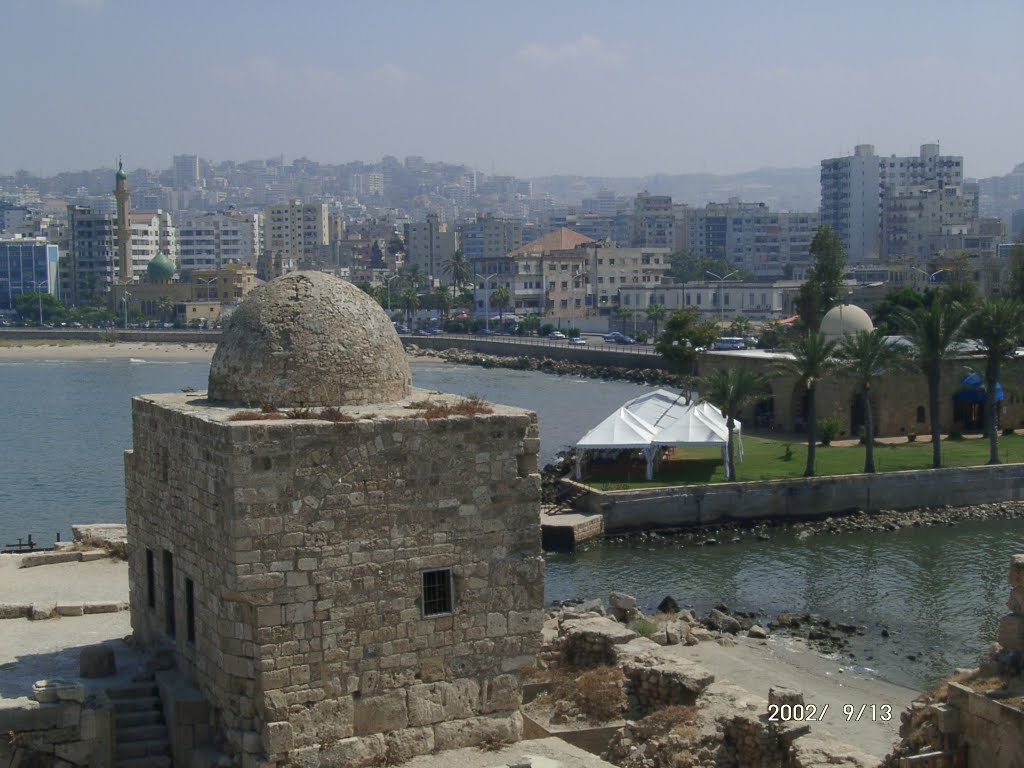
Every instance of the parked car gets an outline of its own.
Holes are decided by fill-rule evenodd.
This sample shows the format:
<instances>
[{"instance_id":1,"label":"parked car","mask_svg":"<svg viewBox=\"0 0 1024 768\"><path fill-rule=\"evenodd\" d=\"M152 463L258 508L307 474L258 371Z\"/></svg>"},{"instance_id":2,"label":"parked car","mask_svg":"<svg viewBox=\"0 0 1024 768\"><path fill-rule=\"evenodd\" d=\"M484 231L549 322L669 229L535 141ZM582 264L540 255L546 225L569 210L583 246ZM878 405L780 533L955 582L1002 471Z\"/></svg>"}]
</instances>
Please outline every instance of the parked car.
<instances>
[{"instance_id":1,"label":"parked car","mask_svg":"<svg viewBox=\"0 0 1024 768\"><path fill-rule=\"evenodd\" d=\"M476 335L487 336L491 336L495 335L495 331L488 328L480 328L476 331Z\"/></svg>"},{"instance_id":2,"label":"parked car","mask_svg":"<svg viewBox=\"0 0 1024 768\"><path fill-rule=\"evenodd\" d=\"M567 338L565 334L559 331L554 331L548 334L548 338L554 340L564 340Z\"/></svg>"},{"instance_id":3,"label":"parked car","mask_svg":"<svg viewBox=\"0 0 1024 768\"><path fill-rule=\"evenodd\" d=\"M603 340L607 342L617 342L619 338L625 336L622 333L615 331L609 333L602 336Z\"/></svg>"},{"instance_id":4,"label":"parked car","mask_svg":"<svg viewBox=\"0 0 1024 768\"><path fill-rule=\"evenodd\" d=\"M427 336L431 335L429 331L425 329L419 329L415 331L414 335L419 336Z\"/></svg>"},{"instance_id":5,"label":"parked car","mask_svg":"<svg viewBox=\"0 0 1024 768\"><path fill-rule=\"evenodd\" d=\"M396 325L396 331L400 334L407 334L411 332L409 326L402 324L398 324L400 325Z\"/></svg>"},{"instance_id":6,"label":"parked car","mask_svg":"<svg viewBox=\"0 0 1024 768\"><path fill-rule=\"evenodd\" d=\"M573 337L569 339L569 345L586 345L587 341L581 337Z\"/></svg>"},{"instance_id":7,"label":"parked car","mask_svg":"<svg viewBox=\"0 0 1024 768\"><path fill-rule=\"evenodd\" d=\"M616 338L616 343L628 345L636 344L636 340L629 336L621 335Z\"/></svg>"}]
</instances>

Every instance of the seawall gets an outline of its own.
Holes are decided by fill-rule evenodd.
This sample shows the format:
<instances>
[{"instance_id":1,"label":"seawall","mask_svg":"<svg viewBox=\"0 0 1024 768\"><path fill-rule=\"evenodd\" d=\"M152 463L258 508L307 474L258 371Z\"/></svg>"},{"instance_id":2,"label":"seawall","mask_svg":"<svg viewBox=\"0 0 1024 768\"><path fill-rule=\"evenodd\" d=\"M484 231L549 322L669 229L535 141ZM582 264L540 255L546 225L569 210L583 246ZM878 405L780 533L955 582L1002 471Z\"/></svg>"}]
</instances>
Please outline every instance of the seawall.
<instances>
[{"instance_id":1,"label":"seawall","mask_svg":"<svg viewBox=\"0 0 1024 768\"><path fill-rule=\"evenodd\" d=\"M578 502L579 509L602 515L606 533L663 528L680 528L729 523L753 523L766 520L795 522L861 510L870 513L879 511L951 506L966 506L1024 499L1024 464L1001 465L803 478L772 481L727 483L637 490L605 491L592 490Z\"/></svg>"}]
</instances>

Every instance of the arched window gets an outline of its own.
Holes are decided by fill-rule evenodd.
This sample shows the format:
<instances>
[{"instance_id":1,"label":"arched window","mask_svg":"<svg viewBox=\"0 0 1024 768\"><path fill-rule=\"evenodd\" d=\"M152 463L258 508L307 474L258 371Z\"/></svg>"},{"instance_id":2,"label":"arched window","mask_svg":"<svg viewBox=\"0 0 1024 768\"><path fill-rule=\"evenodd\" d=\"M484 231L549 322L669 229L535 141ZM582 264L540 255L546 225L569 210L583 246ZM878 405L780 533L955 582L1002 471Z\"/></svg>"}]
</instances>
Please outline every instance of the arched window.
<instances>
[{"instance_id":1,"label":"arched window","mask_svg":"<svg viewBox=\"0 0 1024 768\"><path fill-rule=\"evenodd\" d=\"M924 406L918 406L916 410L916 419L917 423L924 423L926 419L926 411Z\"/></svg>"}]
</instances>

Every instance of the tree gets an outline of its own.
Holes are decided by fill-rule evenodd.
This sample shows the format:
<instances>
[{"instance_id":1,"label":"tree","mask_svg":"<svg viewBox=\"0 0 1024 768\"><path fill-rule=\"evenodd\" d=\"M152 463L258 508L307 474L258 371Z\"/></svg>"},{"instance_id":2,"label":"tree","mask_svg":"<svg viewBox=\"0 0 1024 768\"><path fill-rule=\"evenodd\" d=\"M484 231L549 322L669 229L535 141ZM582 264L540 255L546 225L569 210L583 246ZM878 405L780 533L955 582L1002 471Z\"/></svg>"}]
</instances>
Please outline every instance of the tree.
<instances>
[{"instance_id":1,"label":"tree","mask_svg":"<svg viewBox=\"0 0 1024 768\"><path fill-rule=\"evenodd\" d=\"M413 315L419 307L420 301L419 296L415 288L411 287L404 290L401 295L401 299L406 318L406 324L411 325Z\"/></svg>"},{"instance_id":2,"label":"tree","mask_svg":"<svg viewBox=\"0 0 1024 768\"><path fill-rule=\"evenodd\" d=\"M795 377L800 385L805 388L807 396L807 420L808 440L807 461L804 477L814 476L815 452L817 437L816 388L818 383L836 368L835 352L838 342L826 340L825 336L819 332L811 332L797 340L790 350L793 359L779 361L778 368L781 373Z\"/></svg>"},{"instance_id":3,"label":"tree","mask_svg":"<svg viewBox=\"0 0 1024 768\"><path fill-rule=\"evenodd\" d=\"M846 334L839 345L840 368L843 372L856 380L859 393L863 399L864 409L865 473L875 473L874 454L874 427L871 394L872 382L897 365L901 358L897 347L885 341L885 336L880 329L872 331L859 331L854 334Z\"/></svg>"},{"instance_id":4,"label":"tree","mask_svg":"<svg viewBox=\"0 0 1024 768\"><path fill-rule=\"evenodd\" d=\"M726 471L726 481L736 480L734 457L734 438L735 418L743 408L759 399L767 380L763 377L755 374L744 368L717 369L709 376L701 380L698 385L702 395L701 399L716 406L725 418L728 432Z\"/></svg>"},{"instance_id":5,"label":"tree","mask_svg":"<svg viewBox=\"0 0 1024 768\"><path fill-rule=\"evenodd\" d=\"M401 237L396 234L388 241L387 248L389 255L393 257L405 251L405 246Z\"/></svg>"},{"instance_id":6,"label":"tree","mask_svg":"<svg viewBox=\"0 0 1024 768\"><path fill-rule=\"evenodd\" d=\"M174 307L174 303L167 295L160 295L156 301L156 308L160 314L161 320L162 322L166 323L168 317L173 313Z\"/></svg>"},{"instance_id":7,"label":"tree","mask_svg":"<svg viewBox=\"0 0 1024 768\"><path fill-rule=\"evenodd\" d=\"M423 278L419 264L413 264L411 265L405 265L399 270L400 278L399 282L414 290L418 289L422 283Z\"/></svg>"},{"instance_id":8,"label":"tree","mask_svg":"<svg viewBox=\"0 0 1024 768\"><path fill-rule=\"evenodd\" d=\"M656 338L658 334L658 324L666 318L667 314L667 310L665 306L660 304L655 303L648 306L646 310L646 319L654 324L653 336Z\"/></svg>"},{"instance_id":9,"label":"tree","mask_svg":"<svg viewBox=\"0 0 1024 768\"><path fill-rule=\"evenodd\" d=\"M929 288L921 293L909 287L890 291L872 309L875 327L882 330L886 335L897 335L899 330L897 320L901 308L912 311L931 303L935 298L936 292Z\"/></svg>"},{"instance_id":10,"label":"tree","mask_svg":"<svg viewBox=\"0 0 1024 768\"><path fill-rule=\"evenodd\" d=\"M751 335L753 326L751 320L743 314L739 314L731 322L729 328L729 336L745 338Z\"/></svg>"},{"instance_id":11,"label":"tree","mask_svg":"<svg viewBox=\"0 0 1024 768\"><path fill-rule=\"evenodd\" d=\"M1018 299L991 298L983 301L967 321L966 328L969 335L979 340L986 350L985 393L985 422L988 433L990 453L989 464L999 464L998 445L998 413L997 390L1002 360L1010 358L1014 352L1017 340L1024 334L1024 307Z\"/></svg>"},{"instance_id":12,"label":"tree","mask_svg":"<svg viewBox=\"0 0 1024 768\"><path fill-rule=\"evenodd\" d=\"M471 268L461 249L455 251L451 257L442 263L442 270L448 276L452 285L452 289L453 301L456 295L456 291L468 282L471 276Z\"/></svg>"},{"instance_id":13,"label":"tree","mask_svg":"<svg viewBox=\"0 0 1024 768\"><path fill-rule=\"evenodd\" d=\"M690 375L693 371L693 364L697 356L697 349L709 346L718 335L714 323L700 320L698 312L693 308L672 311L666 323L664 333L656 340L655 349L671 366L678 375Z\"/></svg>"},{"instance_id":14,"label":"tree","mask_svg":"<svg viewBox=\"0 0 1024 768\"><path fill-rule=\"evenodd\" d=\"M1020 301L1024 301L1024 235L1016 241L1011 250L1009 258L1011 269L1009 285L1010 295Z\"/></svg>"},{"instance_id":15,"label":"tree","mask_svg":"<svg viewBox=\"0 0 1024 768\"><path fill-rule=\"evenodd\" d=\"M936 299L930 305L921 307L914 311L901 310L897 317L897 324L913 344L912 360L916 368L927 378L933 457L933 468L941 468L941 423L939 397L942 365L952 356L951 346L962 338L968 314L961 304Z\"/></svg>"},{"instance_id":16,"label":"tree","mask_svg":"<svg viewBox=\"0 0 1024 768\"><path fill-rule=\"evenodd\" d=\"M499 321L503 323L503 313L505 308L507 308L511 301L511 297L508 287L499 284L491 294L489 301L490 305L498 309L499 313Z\"/></svg>"},{"instance_id":17,"label":"tree","mask_svg":"<svg viewBox=\"0 0 1024 768\"><path fill-rule=\"evenodd\" d=\"M619 306L615 310L614 314L621 322L621 332L625 334L627 320L633 316L633 312L629 307Z\"/></svg>"},{"instance_id":18,"label":"tree","mask_svg":"<svg viewBox=\"0 0 1024 768\"><path fill-rule=\"evenodd\" d=\"M839 301L843 277L846 271L846 261L842 243L837 233L830 226L824 225L819 227L810 246L810 254L814 260L813 265L809 268L805 282L800 287L797 299L798 310L801 318L810 332L815 333L819 330L821 321L825 313Z\"/></svg>"},{"instance_id":19,"label":"tree","mask_svg":"<svg viewBox=\"0 0 1024 768\"><path fill-rule=\"evenodd\" d=\"M453 305L453 297L444 286L433 289L429 295L430 308L440 310L444 320L450 316Z\"/></svg>"},{"instance_id":20,"label":"tree","mask_svg":"<svg viewBox=\"0 0 1024 768\"><path fill-rule=\"evenodd\" d=\"M13 306L19 317L23 322L34 324L41 322L51 322L62 319L67 311L66 306L58 299L47 292L30 291L15 295L13 302Z\"/></svg>"}]
</instances>

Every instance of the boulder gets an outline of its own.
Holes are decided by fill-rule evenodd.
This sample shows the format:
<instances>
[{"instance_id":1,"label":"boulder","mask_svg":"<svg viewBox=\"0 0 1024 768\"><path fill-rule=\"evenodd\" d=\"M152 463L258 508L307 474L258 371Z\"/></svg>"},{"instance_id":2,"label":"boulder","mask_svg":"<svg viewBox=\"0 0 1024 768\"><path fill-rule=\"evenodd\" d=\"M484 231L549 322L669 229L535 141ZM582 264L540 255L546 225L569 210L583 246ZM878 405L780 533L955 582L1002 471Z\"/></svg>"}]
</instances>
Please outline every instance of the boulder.
<instances>
[{"instance_id":1,"label":"boulder","mask_svg":"<svg viewBox=\"0 0 1024 768\"><path fill-rule=\"evenodd\" d=\"M666 596L659 604L657 607L657 611L661 613L679 613L680 607L675 599L671 596Z\"/></svg>"},{"instance_id":2,"label":"boulder","mask_svg":"<svg viewBox=\"0 0 1024 768\"><path fill-rule=\"evenodd\" d=\"M733 617L723 612L716 608L713 608L703 622L707 628L732 634L736 634L741 628L739 621Z\"/></svg>"},{"instance_id":3,"label":"boulder","mask_svg":"<svg viewBox=\"0 0 1024 768\"><path fill-rule=\"evenodd\" d=\"M755 624L748 629L747 633L749 637L757 639L767 639L768 635L767 631L759 625Z\"/></svg>"},{"instance_id":4,"label":"boulder","mask_svg":"<svg viewBox=\"0 0 1024 768\"><path fill-rule=\"evenodd\" d=\"M610 612L613 617L620 622L629 620L635 617L638 612L636 598L621 592L611 592L609 595L609 602Z\"/></svg>"}]
</instances>

